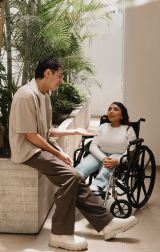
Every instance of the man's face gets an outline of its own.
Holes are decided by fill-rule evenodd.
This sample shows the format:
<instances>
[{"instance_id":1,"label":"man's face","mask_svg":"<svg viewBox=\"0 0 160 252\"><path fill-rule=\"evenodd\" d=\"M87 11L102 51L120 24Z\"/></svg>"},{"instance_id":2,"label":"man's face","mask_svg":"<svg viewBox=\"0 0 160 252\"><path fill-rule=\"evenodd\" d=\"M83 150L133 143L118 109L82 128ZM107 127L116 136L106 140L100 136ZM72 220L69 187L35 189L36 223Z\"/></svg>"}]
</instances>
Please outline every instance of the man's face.
<instances>
[{"instance_id":1,"label":"man's face","mask_svg":"<svg viewBox=\"0 0 160 252\"><path fill-rule=\"evenodd\" d=\"M57 71L53 72L51 71L53 70L50 70L50 74L48 78L48 87L50 88L47 88L53 91L56 91L60 83L62 83L62 77L63 71L61 67L59 67Z\"/></svg>"}]
</instances>

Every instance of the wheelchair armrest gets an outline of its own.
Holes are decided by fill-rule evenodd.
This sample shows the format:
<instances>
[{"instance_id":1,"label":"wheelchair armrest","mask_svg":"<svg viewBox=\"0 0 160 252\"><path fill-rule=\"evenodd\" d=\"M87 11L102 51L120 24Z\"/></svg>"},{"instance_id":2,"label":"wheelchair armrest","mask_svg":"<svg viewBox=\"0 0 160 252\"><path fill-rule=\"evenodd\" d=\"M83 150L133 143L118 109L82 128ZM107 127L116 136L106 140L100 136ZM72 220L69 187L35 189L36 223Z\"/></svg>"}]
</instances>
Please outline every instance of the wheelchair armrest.
<instances>
[{"instance_id":1,"label":"wheelchair armrest","mask_svg":"<svg viewBox=\"0 0 160 252\"><path fill-rule=\"evenodd\" d=\"M93 136L82 136L82 138L86 139L95 137Z\"/></svg>"},{"instance_id":2,"label":"wheelchair armrest","mask_svg":"<svg viewBox=\"0 0 160 252\"><path fill-rule=\"evenodd\" d=\"M132 141L129 141L130 146L136 144L138 144L144 142L144 139L142 138L137 139Z\"/></svg>"}]
</instances>

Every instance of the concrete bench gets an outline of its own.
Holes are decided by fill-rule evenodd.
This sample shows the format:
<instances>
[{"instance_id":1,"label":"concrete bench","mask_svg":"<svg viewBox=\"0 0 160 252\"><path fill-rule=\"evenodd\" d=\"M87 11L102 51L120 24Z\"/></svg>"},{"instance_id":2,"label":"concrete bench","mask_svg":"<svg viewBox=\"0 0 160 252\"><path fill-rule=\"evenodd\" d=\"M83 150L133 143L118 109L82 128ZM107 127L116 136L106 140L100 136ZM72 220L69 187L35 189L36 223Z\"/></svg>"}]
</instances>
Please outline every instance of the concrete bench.
<instances>
[{"instance_id":1,"label":"concrete bench","mask_svg":"<svg viewBox=\"0 0 160 252\"><path fill-rule=\"evenodd\" d=\"M15 164L9 160L0 160L0 225L0 232L15 233L38 233L44 222L53 203L54 193L55 195L56 188L47 178L35 169L25 165L21 164Z\"/></svg>"}]
</instances>

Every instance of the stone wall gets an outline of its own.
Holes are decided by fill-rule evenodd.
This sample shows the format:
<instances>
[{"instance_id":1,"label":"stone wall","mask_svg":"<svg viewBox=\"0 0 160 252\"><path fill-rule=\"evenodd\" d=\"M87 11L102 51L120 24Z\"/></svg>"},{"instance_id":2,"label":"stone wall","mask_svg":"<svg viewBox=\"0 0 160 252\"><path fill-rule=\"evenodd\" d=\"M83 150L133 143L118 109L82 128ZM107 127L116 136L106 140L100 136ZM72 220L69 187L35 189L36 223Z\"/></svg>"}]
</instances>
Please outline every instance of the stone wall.
<instances>
[{"instance_id":1,"label":"stone wall","mask_svg":"<svg viewBox=\"0 0 160 252\"><path fill-rule=\"evenodd\" d=\"M0 233L38 233L40 230L52 206L54 201L54 195L57 189L48 179L47 177L43 175L35 169L25 165L21 164L17 164L13 163L10 159L0 159ZM67 128L69 129L77 127L82 127L87 128L89 124L90 116L90 98L84 105L75 111L71 113L70 117L64 122L60 126L60 128ZM81 141L81 136L71 136L69 137L62 137L57 139L57 141L64 151L72 157L74 151L79 145L80 139Z\"/></svg>"}]
</instances>

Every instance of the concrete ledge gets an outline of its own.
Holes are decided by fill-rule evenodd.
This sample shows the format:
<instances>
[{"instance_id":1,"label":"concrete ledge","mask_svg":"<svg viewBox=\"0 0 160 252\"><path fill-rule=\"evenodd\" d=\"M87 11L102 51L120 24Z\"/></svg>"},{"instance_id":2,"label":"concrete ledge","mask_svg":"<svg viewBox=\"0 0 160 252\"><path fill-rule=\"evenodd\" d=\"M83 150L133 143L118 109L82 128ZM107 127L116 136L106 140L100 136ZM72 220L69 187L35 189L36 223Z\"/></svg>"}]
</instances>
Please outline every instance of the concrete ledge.
<instances>
[{"instance_id":1,"label":"concrete ledge","mask_svg":"<svg viewBox=\"0 0 160 252\"><path fill-rule=\"evenodd\" d=\"M21 164L17 164L13 163L10 159L4 159L0 158L0 233L26 233L31 234L39 232L53 204L54 200L54 195L57 189L48 179L48 178L36 170L28 166ZM90 98L77 110L72 112L69 118L62 123L59 128L68 129L80 127L88 128L90 117ZM79 146L81 136L68 136L66 137L61 137L56 140L62 149L73 158L73 151Z\"/></svg>"}]
</instances>

